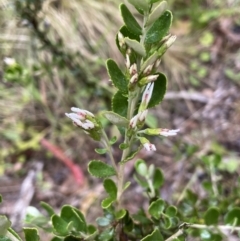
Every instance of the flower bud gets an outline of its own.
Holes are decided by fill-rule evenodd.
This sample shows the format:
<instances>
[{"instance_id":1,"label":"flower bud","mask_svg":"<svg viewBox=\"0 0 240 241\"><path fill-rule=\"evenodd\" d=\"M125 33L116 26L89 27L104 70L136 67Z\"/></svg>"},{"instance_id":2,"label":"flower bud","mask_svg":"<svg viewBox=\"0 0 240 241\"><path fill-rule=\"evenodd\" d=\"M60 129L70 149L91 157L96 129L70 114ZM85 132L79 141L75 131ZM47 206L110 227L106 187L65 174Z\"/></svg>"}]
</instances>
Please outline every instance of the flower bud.
<instances>
[{"instance_id":1,"label":"flower bud","mask_svg":"<svg viewBox=\"0 0 240 241\"><path fill-rule=\"evenodd\" d=\"M145 77L146 76L150 74L153 68L153 65L149 65L144 69L143 73Z\"/></svg>"},{"instance_id":2,"label":"flower bud","mask_svg":"<svg viewBox=\"0 0 240 241\"><path fill-rule=\"evenodd\" d=\"M129 55L127 53L126 56L126 62L125 62L127 69L129 69L131 64L130 61Z\"/></svg>"},{"instance_id":3,"label":"flower bud","mask_svg":"<svg viewBox=\"0 0 240 241\"><path fill-rule=\"evenodd\" d=\"M139 113L145 110L146 110L151 98L154 87L154 83L152 82L150 82L146 87L144 91L142 96L142 100L138 111Z\"/></svg>"},{"instance_id":4,"label":"flower bud","mask_svg":"<svg viewBox=\"0 0 240 241\"><path fill-rule=\"evenodd\" d=\"M159 75L158 74L156 75L151 75L143 78L139 81L139 85L142 86L146 85L147 84L156 80L157 80L157 79Z\"/></svg>"},{"instance_id":5,"label":"flower bud","mask_svg":"<svg viewBox=\"0 0 240 241\"><path fill-rule=\"evenodd\" d=\"M130 82L132 84L136 83L138 79L138 74L137 73L135 74L131 77Z\"/></svg>"},{"instance_id":6,"label":"flower bud","mask_svg":"<svg viewBox=\"0 0 240 241\"><path fill-rule=\"evenodd\" d=\"M124 37L121 32L118 32L118 38L119 44L121 48L125 45Z\"/></svg>"},{"instance_id":7,"label":"flower bud","mask_svg":"<svg viewBox=\"0 0 240 241\"><path fill-rule=\"evenodd\" d=\"M169 48L175 41L177 37L175 36L177 35L174 35L172 36L167 40L165 44L166 44L167 48Z\"/></svg>"},{"instance_id":8,"label":"flower bud","mask_svg":"<svg viewBox=\"0 0 240 241\"><path fill-rule=\"evenodd\" d=\"M137 72L137 67L136 63L135 63L131 65L129 71L130 75L132 76L136 74Z\"/></svg>"},{"instance_id":9,"label":"flower bud","mask_svg":"<svg viewBox=\"0 0 240 241\"><path fill-rule=\"evenodd\" d=\"M158 128L154 129L148 128L146 129L141 131L138 133L143 133L149 135L160 135L168 137L169 136L173 136L177 135L177 132L181 131L178 129L173 130Z\"/></svg>"},{"instance_id":10,"label":"flower bud","mask_svg":"<svg viewBox=\"0 0 240 241\"><path fill-rule=\"evenodd\" d=\"M149 140L144 137L140 137L139 139L144 148L148 151L156 151L156 149L155 145L150 143Z\"/></svg>"}]
</instances>

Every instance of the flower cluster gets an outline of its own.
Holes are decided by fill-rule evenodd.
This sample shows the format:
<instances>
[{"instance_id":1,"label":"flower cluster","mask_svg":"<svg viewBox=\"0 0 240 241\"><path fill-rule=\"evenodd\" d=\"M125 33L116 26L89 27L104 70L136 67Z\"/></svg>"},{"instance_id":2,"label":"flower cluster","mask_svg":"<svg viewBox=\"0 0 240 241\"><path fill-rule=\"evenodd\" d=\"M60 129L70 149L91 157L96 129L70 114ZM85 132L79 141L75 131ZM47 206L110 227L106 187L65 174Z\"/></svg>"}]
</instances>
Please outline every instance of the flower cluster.
<instances>
[{"instance_id":1,"label":"flower cluster","mask_svg":"<svg viewBox=\"0 0 240 241\"><path fill-rule=\"evenodd\" d=\"M76 113L65 113L66 116L72 120L74 124L80 127L85 130L89 130L94 128L95 127L94 123L92 119L96 118L95 117L92 113L86 110L81 109L74 107L72 107L71 110L72 111Z\"/></svg>"}]
</instances>

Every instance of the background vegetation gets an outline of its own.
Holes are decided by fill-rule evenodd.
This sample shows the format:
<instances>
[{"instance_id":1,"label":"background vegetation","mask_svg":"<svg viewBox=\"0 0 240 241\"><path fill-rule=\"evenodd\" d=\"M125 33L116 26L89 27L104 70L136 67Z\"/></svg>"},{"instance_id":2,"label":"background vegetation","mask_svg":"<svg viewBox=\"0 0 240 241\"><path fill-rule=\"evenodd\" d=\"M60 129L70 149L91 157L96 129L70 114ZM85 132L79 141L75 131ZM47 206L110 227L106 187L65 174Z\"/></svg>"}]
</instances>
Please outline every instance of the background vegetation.
<instances>
[{"instance_id":1,"label":"background vegetation","mask_svg":"<svg viewBox=\"0 0 240 241\"><path fill-rule=\"evenodd\" d=\"M29 205L39 207L39 201L47 201L57 209L64 203L75 205L89 215L89 219L94 220L100 210L93 210L101 200L102 187L97 181L86 176L87 160L94 158L93 148L97 148L96 143L72 128L64 114L72 106L88 109L94 113L110 106L109 94L112 90L105 69L105 60L109 57L122 60L115 45L115 35L122 22L118 9L119 1L104 1L84 0L62 1L0 0L0 67L0 192L5 199L0 208L1 213L9 215L15 227L22 227L18 217L24 217ZM204 200L202 210L214 205L239 206L239 195L240 105L239 89L240 85L240 24L239 20L240 4L239 0L210 1L206 0L202 1L169 0L168 3L174 15L174 21L171 32L179 37L165 56L160 69L167 74L169 80L168 93L160 108L153 110L152 117L148 119L148 125L177 129L181 128L181 134L172 140L161 139L155 140L159 151L153 155L142 152L138 158L144 157L147 161L161 167L165 174L165 184L161 190L161 197L174 204L178 203L185 211L189 206L188 215L195 211L191 207L198 204L198 200ZM126 198L125 203L132 212L136 211L136 202L144 207L146 201L133 193L131 189ZM28 196L19 209L19 200L25 195L23 185L27 185ZM129 165L128 174L131 179L133 175L133 167ZM181 202L186 194L191 205L186 202ZM112 134L118 135L117 130L111 129ZM135 188L135 193L141 193L141 189Z\"/></svg>"}]
</instances>

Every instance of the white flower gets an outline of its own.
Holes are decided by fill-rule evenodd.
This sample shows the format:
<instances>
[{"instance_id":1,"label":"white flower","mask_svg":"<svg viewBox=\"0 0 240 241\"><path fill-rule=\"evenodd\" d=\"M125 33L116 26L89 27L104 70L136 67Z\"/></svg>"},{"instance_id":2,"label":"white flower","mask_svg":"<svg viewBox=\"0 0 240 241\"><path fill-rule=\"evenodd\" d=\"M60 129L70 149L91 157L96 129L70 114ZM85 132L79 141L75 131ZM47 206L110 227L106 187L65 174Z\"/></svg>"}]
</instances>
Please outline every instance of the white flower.
<instances>
[{"instance_id":1,"label":"white flower","mask_svg":"<svg viewBox=\"0 0 240 241\"><path fill-rule=\"evenodd\" d=\"M154 84L155 83L151 82L149 83L148 83L146 87L142 96L142 103L145 103L143 104L148 105L149 102L151 98L154 86Z\"/></svg>"},{"instance_id":2,"label":"white flower","mask_svg":"<svg viewBox=\"0 0 240 241\"><path fill-rule=\"evenodd\" d=\"M144 148L148 151L156 151L156 149L155 145L148 142L148 143L143 144Z\"/></svg>"},{"instance_id":3,"label":"white flower","mask_svg":"<svg viewBox=\"0 0 240 241\"><path fill-rule=\"evenodd\" d=\"M173 130L165 129L160 129L159 133L160 135L168 137L169 136L173 136L177 135L177 132L181 131L178 129Z\"/></svg>"},{"instance_id":4,"label":"white flower","mask_svg":"<svg viewBox=\"0 0 240 241\"><path fill-rule=\"evenodd\" d=\"M145 121L145 120L147 116L148 110L144 110L143 112L138 113L138 117L139 115L138 120L142 122Z\"/></svg>"},{"instance_id":5,"label":"white flower","mask_svg":"<svg viewBox=\"0 0 240 241\"><path fill-rule=\"evenodd\" d=\"M88 120L86 120L85 123L82 124L82 128L86 129L84 130L93 129L94 127L94 123Z\"/></svg>"},{"instance_id":6,"label":"white flower","mask_svg":"<svg viewBox=\"0 0 240 241\"><path fill-rule=\"evenodd\" d=\"M131 128L135 128L136 127L139 116L138 114L136 115L130 120L130 124L129 124Z\"/></svg>"},{"instance_id":7,"label":"white flower","mask_svg":"<svg viewBox=\"0 0 240 241\"><path fill-rule=\"evenodd\" d=\"M76 125L81 126L82 126L83 123L81 121L81 116L74 113L65 113L65 115L73 121Z\"/></svg>"},{"instance_id":8,"label":"white flower","mask_svg":"<svg viewBox=\"0 0 240 241\"><path fill-rule=\"evenodd\" d=\"M90 112L86 110L84 110L74 107L72 107L71 110L77 113L65 113L65 115L73 121L73 123L82 128L86 130L93 129L95 126L93 122L87 119L87 117L90 118L94 118L94 115Z\"/></svg>"},{"instance_id":9,"label":"white flower","mask_svg":"<svg viewBox=\"0 0 240 241\"><path fill-rule=\"evenodd\" d=\"M80 115L84 116L88 115L92 117L94 117L94 115L90 112L89 111L74 107L73 107L70 109L74 112L78 113Z\"/></svg>"},{"instance_id":10,"label":"white flower","mask_svg":"<svg viewBox=\"0 0 240 241\"><path fill-rule=\"evenodd\" d=\"M130 82L132 84L136 82L137 82L138 78L138 74L137 73L135 74L131 77Z\"/></svg>"},{"instance_id":11,"label":"white flower","mask_svg":"<svg viewBox=\"0 0 240 241\"><path fill-rule=\"evenodd\" d=\"M4 59L4 63L9 66L11 66L15 64L16 64L16 62L14 58L5 57Z\"/></svg>"}]
</instances>

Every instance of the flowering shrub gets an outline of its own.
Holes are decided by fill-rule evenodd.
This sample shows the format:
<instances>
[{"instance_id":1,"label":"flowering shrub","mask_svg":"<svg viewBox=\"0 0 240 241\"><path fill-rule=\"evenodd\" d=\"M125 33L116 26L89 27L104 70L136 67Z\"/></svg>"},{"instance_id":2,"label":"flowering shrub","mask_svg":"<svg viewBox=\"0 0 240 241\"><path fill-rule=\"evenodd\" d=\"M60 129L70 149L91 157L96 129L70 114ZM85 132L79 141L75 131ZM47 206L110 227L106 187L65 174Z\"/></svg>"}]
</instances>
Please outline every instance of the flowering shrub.
<instances>
[{"instance_id":1,"label":"flowering shrub","mask_svg":"<svg viewBox=\"0 0 240 241\"><path fill-rule=\"evenodd\" d=\"M103 179L103 185L107 195L100 205L103 210L103 216L96 219L97 225L89 224L80 210L67 204L62 207L60 214L56 214L52 207L46 203L42 203L42 207L47 211L49 218L45 223L54 236L53 241L62 240L72 241L77 240L118 241L137 240L145 241L184 240L187 234L198 237L204 240L223 240L223 235L219 230L227 229L240 230L236 226L240 224L240 209L233 205L225 215L224 223L232 226L217 226L220 215L220 211L217 207L218 200L214 197L205 202L201 207L207 207L206 211L196 212L198 200L197 195L188 190L184 201L180 202L178 207L168 203L159 196L159 191L164 181L164 176L161 170L153 165L147 166L144 160L139 159L135 163L135 168L137 173L136 180L143 188L149 198L149 206L147 210L140 209L137 214L131 215L122 203L125 190L132 184L124 178L125 164L133 159L143 147L147 151L156 151L156 146L149 141L148 136L176 136L180 129L172 130L161 128L144 128L148 110L158 105L163 100L167 84L167 77L157 70L162 57L177 37L168 33L172 22L172 13L168 10L166 1L152 0L128 0L136 9L142 18L140 25L125 4L119 5L124 24L120 29L116 37L116 44L125 59L126 68L123 72L114 60L110 59L106 62L107 69L110 79L116 90L112 100L112 110L100 112L97 116L88 111L74 107L70 108L72 112L65 115L72 120L75 126L82 130L96 141L101 142L102 148L95 150L100 154L109 154L111 165L99 160L91 160L88 165L88 171L92 176ZM110 123L117 126L124 139L119 147L122 152L121 158L115 159L113 153L113 148L119 148L113 145L118 141L116 137L108 137L100 121L102 117L106 118ZM22 240L10 227L10 223L5 216L1 216L0 240ZM24 228L25 239L31 241L39 240L37 229L33 228ZM205 157L205 163L217 166L217 161L211 157ZM204 230L195 233L187 231L191 229ZM201 220L200 224L193 223ZM210 204L215 200L215 205Z\"/></svg>"}]
</instances>

